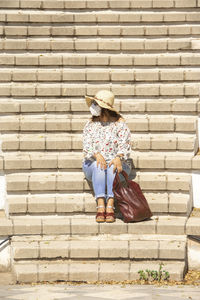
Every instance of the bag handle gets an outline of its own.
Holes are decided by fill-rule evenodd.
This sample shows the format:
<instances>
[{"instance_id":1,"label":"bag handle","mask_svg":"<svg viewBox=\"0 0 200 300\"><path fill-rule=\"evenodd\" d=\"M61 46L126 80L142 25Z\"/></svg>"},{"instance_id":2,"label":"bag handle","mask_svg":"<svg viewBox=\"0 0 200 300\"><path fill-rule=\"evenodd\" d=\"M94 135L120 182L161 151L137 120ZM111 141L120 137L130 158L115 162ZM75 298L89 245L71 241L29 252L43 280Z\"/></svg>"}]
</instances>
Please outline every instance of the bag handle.
<instances>
[{"instance_id":1,"label":"bag handle","mask_svg":"<svg viewBox=\"0 0 200 300\"><path fill-rule=\"evenodd\" d=\"M119 174L120 173L116 172L116 177L115 175L116 180L115 183L116 181L114 188L115 188L119 185L121 185L120 178L119 179ZM128 184L128 175L127 174L123 169L122 172L121 172L124 177L126 181L127 186Z\"/></svg>"},{"instance_id":2,"label":"bag handle","mask_svg":"<svg viewBox=\"0 0 200 300\"><path fill-rule=\"evenodd\" d=\"M122 172L121 172L125 179L127 183L128 181L128 175L123 169Z\"/></svg>"}]
</instances>

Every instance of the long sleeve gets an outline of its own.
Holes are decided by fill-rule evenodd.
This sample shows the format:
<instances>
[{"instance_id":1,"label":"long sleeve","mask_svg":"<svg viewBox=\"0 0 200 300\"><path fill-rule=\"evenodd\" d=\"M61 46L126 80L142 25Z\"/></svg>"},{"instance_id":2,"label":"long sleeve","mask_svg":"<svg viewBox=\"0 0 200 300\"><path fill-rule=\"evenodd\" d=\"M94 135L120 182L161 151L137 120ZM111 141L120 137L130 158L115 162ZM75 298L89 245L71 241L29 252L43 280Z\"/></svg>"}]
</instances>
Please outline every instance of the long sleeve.
<instances>
[{"instance_id":1,"label":"long sleeve","mask_svg":"<svg viewBox=\"0 0 200 300\"><path fill-rule=\"evenodd\" d=\"M92 123L89 121L88 121L85 126L83 130L83 154L85 159L89 159L97 152L99 152L94 149L94 147L93 132L92 127Z\"/></svg>"},{"instance_id":2,"label":"long sleeve","mask_svg":"<svg viewBox=\"0 0 200 300\"><path fill-rule=\"evenodd\" d=\"M130 157L131 147L131 135L130 130L125 122L119 122L118 127L119 125L118 134L117 132L118 138L118 149L117 154L123 154L123 157L125 160L129 158Z\"/></svg>"}]
</instances>

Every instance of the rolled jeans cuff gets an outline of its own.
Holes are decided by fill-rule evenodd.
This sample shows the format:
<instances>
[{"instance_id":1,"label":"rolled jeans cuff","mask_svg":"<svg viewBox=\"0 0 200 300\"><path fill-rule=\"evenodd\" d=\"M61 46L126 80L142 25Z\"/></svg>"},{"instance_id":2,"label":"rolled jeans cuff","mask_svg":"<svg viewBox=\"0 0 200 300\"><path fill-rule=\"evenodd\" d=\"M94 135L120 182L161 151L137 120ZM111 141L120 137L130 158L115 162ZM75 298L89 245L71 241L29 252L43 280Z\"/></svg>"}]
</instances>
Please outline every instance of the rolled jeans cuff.
<instances>
[{"instance_id":1,"label":"rolled jeans cuff","mask_svg":"<svg viewBox=\"0 0 200 300\"><path fill-rule=\"evenodd\" d=\"M106 198L106 195L104 194L98 194L100 195L95 195L95 200L97 201L98 198Z\"/></svg>"},{"instance_id":2,"label":"rolled jeans cuff","mask_svg":"<svg viewBox=\"0 0 200 300\"><path fill-rule=\"evenodd\" d=\"M110 198L114 198L114 194L111 194L106 196L106 201Z\"/></svg>"}]
</instances>

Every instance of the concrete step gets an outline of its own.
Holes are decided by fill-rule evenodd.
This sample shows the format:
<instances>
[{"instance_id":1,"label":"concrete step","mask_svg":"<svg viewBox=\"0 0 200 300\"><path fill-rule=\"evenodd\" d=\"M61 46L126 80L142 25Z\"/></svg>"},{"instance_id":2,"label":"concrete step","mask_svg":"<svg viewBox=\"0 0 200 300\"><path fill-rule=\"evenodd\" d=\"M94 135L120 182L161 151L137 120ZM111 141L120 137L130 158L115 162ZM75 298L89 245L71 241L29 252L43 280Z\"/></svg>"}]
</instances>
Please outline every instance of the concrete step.
<instances>
[{"instance_id":1,"label":"concrete step","mask_svg":"<svg viewBox=\"0 0 200 300\"><path fill-rule=\"evenodd\" d=\"M91 189L88 183L84 178L83 172L34 172L30 173L12 173L6 175L7 185L7 189L8 193L10 192L23 191L54 191L69 191L79 192L91 190ZM142 172L138 171L134 181L138 182L143 190L154 191L189 191L191 186L191 174L168 172Z\"/></svg>"},{"instance_id":2,"label":"concrete step","mask_svg":"<svg viewBox=\"0 0 200 300\"><path fill-rule=\"evenodd\" d=\"M197 123L197 116L200 111L199 88L200 45L199 41L200 27L199 0L171 0L167 1L153 0L126 0L122 1L112 0L32 0L14 0L0 1L1 10L0 23L0 115L0 126L3 152L0 157L0 169L5 172L7 184L7 216L0 215L0 236L12 236L13 271L19 283L62 280L81 281L110 280L133 280L139 277L138 270L157 269L162 261L170 275L170 280L182 280L187 267L186 235L199 235L200 223L197 217L188 217L192 209L191 170L200 168L199 157L195 155L198 150ZM140 185L154 214L151 219L142 222L126 224L118 217L114 224L98 224L95 220L96 204L89 185L81 169L82 157L82 130L89 112L84 100L85 94L93 95L100 89L112 90L116 97L116 108L124 114L132 133L132 158L138 175L134 178Z\"/></svg>"},{"instance_id":3,"label":"concrete step","mask_svg":"<svg viewBox=\"0 0 200 300\"><path fill-rule=\"evenodd\" d=\"M31 24L35 23L50 24L83 24L110 23L121 24L125 23L140 24L147 24L160 23L160 24L185 22L194 23L199 22L199 14L196 10L196 3L192 10L184 9L177 10L177 8L168 11L165 7L163 10L152 11L133 10L127 11L119 10L117 11L113 9L109 10L105 8L102 11L93 9L89 9L88 11L84 11L80 12L63 10L62 11L56 10L43 10L33 9L35 10L28 9L24 10L20 9L1 9L1 22L14 23L25 23ZM191 1L192 2L196 0Z\"/></svg>"},{"instance_id":4,"label":"concrete step","mask_svg":"<svg viewBox=\"0 0 200 300\"><path fill-rule=\"evenodd\" d=\"M9 170L34 170L43 169L47 170L56 169L75 169L79 170L82 168L82 164L83 156L82 152L52 152L48 153L38 152L22 152L8 152L0 156L0 169L9 172ZM169 152L163 153L163 151L157 152L156 153L152 151L144 152L135 151L131 153L131 157L133 164L134 169L146 170L151 169L152 171L161 169L176 170L189 170L193 169L200 170L200 155L194 155L189 154L173 152Z\"/></svg>"},{"instance_id":5,"label":"concrete step","mask_svg":"<svg viewBox=\"0 0 200 300\"><path fill-rule=\"evenodd\" d=\"M30 194L10 195L7 196L8 213L11 217L11 215L19 215L21 216L25 214L30 215L76 215L85 213L86 214L96 214L96 203L92 194L88 192L84 193L66 193L60 194L56 193L52 194L36 194L28 195ZM191 213L192 203L189 194L182 192L174 192L160 191L158 192L144 192L144 196L145 196L152 212L157 215L164 215L166 214L182 216L187 216ZM116 214L118 215L117 203L115 204L116 210Z\"/></svg>"},{"instance_id":6,"label":"concrete step","mask_svg":"<svg viewBox=\"0 0 200 300\"><path fill-rule=\"evenodd\" d=\"M188 96L198 96L199 92L200 84L194 82L190 83L186 83L147 83L146 84L140 83L136 84L104 83L95 84L97 83L75 83L71 84L61 83L0 83L0 96L7 97L30 97L32 98L36 96L41 97L79 97L83 97L87 94L90 95L94 95L98 90L103 89L110 90L117 96L125 96L131 98L134 96L143 97L151 96L155 97L156 96L164 98L167 96L174 97L181 96L179 97Z\"/></svg>"},{"instance_id":7,"label":"concrete step","mask_svg":"<svg viewBox=\"0 0 200 300\"><path fill-rule=\"evenodd\" d=\"M84 0L80 2L71 0L60 0L58 1L46 0L28 1L24 0L18 1L20 0L11 0L7 1L2 1L1 8L18 8L25 9L23 8L36 9L40 8L44 9L68 9L66 10L73 9L89 9L93 8L98 9L104 9L108 8L119 9L126 9L130 8L133 9L138 8L142 9L157 8L177 8L175 9L182 8L192 8L199 7L199 3L194 0L174 0L166 2L164 1L148 0L132 1L134 0L125 1L121 2L121 1L114 0L104 1L100 0L96 1L90 0Z\"/></svg>"},{"instance_id":8,"label":"concrete step","mask_svg":"<svg viewBox=\"0 0 200 300\"><path fill-rule=\"evenodd\" d=\"M200 218L196 216L194 216L191 214L187 221L186 232L187 235L200 236Z\"/></svg>"},{"instance_id":9,"label":"concrete step","mask_svg":"<svg viewBox=\"0 0 200 300\"><path fill-rule=\"evenodd\" d=\"M25 22L24 24L9 25L0 26L0 36L15 37L17 36L18 39L22 37L55 37L80 37L84 36L90 37L94 36L99 37L109 36L116 37L148 37L156 37L160 36L165 37L175 37L173 36L182 37L190 37L198 35L200 32L200 27L198 24L176 25L168 25L167 23L161 26L157 25L143 26L143 24L124 25L123 22L120 26L112 25L107 25L99 23L99 26L95 26L87 25L82 24L77 26L72 24L68 26L58 26L50 24L41 27L36 25L34 26L29 25L27 26Z\"/></svg>"},{"instance_id":10,"label":"concrete step","mask_svg":"<svg viewBox=\"0 0 200 300\"><path fill-rule=\"evenodd\" d=\"M0 131L9 133L10 132L53 132L73 132L82 131L85 125L90 118L92 114L82 115L76 115L74 116L70 114L60 114L38 115L31 114L25 115L1 116L0 121ZM197 116L168 116L164 115L154 116L143 115L139 116L127 115L126 113L126 122L128 126L132 132L184 132L189 133L196 132L197 128Z\"/></svg>"},{"instance_id":11,"label":"concrete step","mask_svg":"<svg viewBox=\"0 0 200 300\"><path fill-rule=\"evenodd\" d=\"M64 68L57 68L52 69L48 68L44 69L29 68L17 68L13 69L9 68L1 68L0 73L0 82L67 82L78 82L96 82L94 81L111 82L115 83L118 82L137 82L135 83L144 82L149 83L154 82L158 82L162 83L169 82L191 82L198 81L200 76L200 69L196 68L191 68L171 69L167 68L157 69L149 68L144 70L140 68L136 69L128 68L124 69L120 68L104 68L99 68L78 69Z\"/></svg>"},{"instance_id":12,"label":"concrete step","mask_svg":"<svg viewBox=\"0 0 200 300\"><path fill-rule=\"evenodd\" d=\"M191 98L168 98L162 99L158 97L155 99L148 99L146 96L142 99L124 99L120 100L116 95L115 106L121 113L126 114L134 113L132 117L138 114L138 116L145 113L153 117L155 113L159 113L166 114L166 118L170 113L177 114L183 114L186 118L188 114L192 115L195 113L200 112L200 102L199 98L189 97ZM74 115L81 112L83 117L86 112L88 113L88 107L85 102L84 98L62 100L57 98L53 99L40 98L36 97L33 99L25 99L19 100L19 98L4 98L6 97L0 99L0 114L13 114L21 113L21 115L29 113L39 114L48 113L58 114L63 113L73 113Z\"/></svg>"},{"instance_id":13,"label":"concrete step","mask_svg":"<svg viewBox=\"0 0 200 300\"><path fill-rule=\"evenodd\" d=\"M146 235L150 234L173 235L185 235L187 230L186 226L187 218L186 216L163 216L155 215L149 220L133 223L125 223L120 219L118 217L114 223L96 223L95 216L83 214L81 215L63 216L24 216L12 216L8 219L4 218L0 224L0 232L2 236L7 235L59 235L70 235L74 236L76 235L80 236L104 234L113 234L117 235L126 234L138 234L138 233Z\"/></svg>"},{"instance_id":14,"label":"concrete step","mask_svg":"<svg viewBox=\"0 0 200 300\"><path fill-rule=\"evenodd\" d=\"M120 219L117 218L115 223L97 223L94 216L78 215L71 216L59 216L40 217L36 216L10 217L10 219L3 217L0 218L0 236L25 235L57 235L55 236L64 235L76 235L80 236L104 234L112 234L116 235L127 234L136 234L140 233L142 235L156 234L163 235L199 235L200 229L200 225L199 218L195 217L191 217L188 219L184 216L161 216L155 215L149 220L133 223L125 223Z\"/></svg>"},{"instance_id":15,"label":"concrete step","mask_svg":"<svg viewBox=\"0 0 200 300\"><path fill-rule=\"evenodd\" d=\"M55 37L52 39L51 37L27 38L9 38L11 37L1 39L0 48L5 51L11 50L36 51L34 50L45 51L75 51L101 51L99 52L110 51L128 53L131 51L138 53L138 51L145 51L146 53L156 51L162 51L160 52L169 51L190 51L199 49L198 39L189 37L185 38L180 37L180 38L175 37L165 38L163 36L155 38L144 38L142 35L142 38L136 37L122 38L102 38L104 37L98 38L96 35L91 38L79 37L78 38L60 37Z\"/></svg>"},{"instance_id":16,"label":"concrete step","mask_svg":"<svg viewBox=\"0 0 200 300\"><path fill-rule=\"evenodd\" d=\"M52 133L39 133L35 134L31 133L29 134L2 134L2 151L14 151L21 150L19 151L28 150L32 151L35 150L39 151L50 150L57 151L82 150L82 134L57 133L56 135ZM195 154L198 149L198 141L197 137L191 134L187 134L177 133L150 133L146 134L136 133L132 133L131 138L132 150L153 150L182 151L190 151L191 154Z\"/></svg>"},{"instance_id":17,"label":"concrete step","mask_svg":"<svg viewBox=\"0 0 200 300\"><path fill-rule=\"evenodd\" d=\"M23 53L0 53L0 65L5 67L10 66L29 66L27 67L36 66L80 66L113 66L111 67L120 66L134 66L138 69L138 66L146 67L153 66L168 66L172 68L179 66L191 66L195 67L200 65L200 55L198 52L188 53L190 52L159 53L140 53L142 54L134 53L127 53L129 54L120 53L116 54L116 53L109 54L109 53L68 53L58 52L60 53L54 52L30 53L25 52Z\"/></svg>"},{"instance_id":18,"label":"concrete step","mask_svg":"<svg viewBox=\"0 0 200 300\"><path fill-rule=\"evenodd\" d=\"M126 259L135 260L140 259L141 263L145 260L173 259L185 261L186 251L186 237L184 236L164 236L160 235L158 240L158 236L154 235L141 236L139 235L122 235L119 236L113 235L104 235L81 237L62 236L40 237L13 237L11 242L12 252L12 258L16 261L24 260L26 259L33 260L60 259L95 259L119 259L128 260Z\"/></svg>"},{"instance_id":19,"label":"concrete step","mask_svg":"<svg viewBox=\"0 0 200 300\"><path fill-rule=\"evenodd\" d=\"M9 272L1 272L0 275L0 284L3 286L7 286L13 284L15 284L15 280L14 276L15 277L13 273L11 271Z\"/></svg>"},{"instance_id":20,"label":"concrete step","mask_svg":"<svg viewBox=\"0 0 200 300\"><path fill-rule=\"evenodd\" d=\"M61 66L105 66L133 66L156 66L154 65L163 66L200 66L200 55L197 53L173 53L151 54L144 53L146 54L122 54L115 54L99 53L95 54L91 53L74 53L70 54L64 53L57 53L55 52L51 53L45 52L44 54L34 53L26 53L26 55L19 53L0 53L0 64L3 66L13 65L20 66Z\"/></svg>"},{"instance_id":21,"label":"concrete step","mask_svg":"<svg viewBox=\"0 0 200 300\"><path fill-rule=\"evenodd\" d=\"M161 263L164 263L163 270L169 271L170 277L170 281L174 280L179 281L183 280L186 269L185 262L175 261L150 261L148 260L141 262L126 260L125 261L119 260L108 260L104 261L100 260L79 260L78 262L73 260L69 261L65 260L48 261L44 262L39 260L37 262L33 261L23 261L14 264L13 269L17 283L29 283L49 281L52 282L57 281L90 282L103 281L101 282L118 281L123 281L140 279L137 271L149 269L158 271Z\"/></svg>"}]
</instances>

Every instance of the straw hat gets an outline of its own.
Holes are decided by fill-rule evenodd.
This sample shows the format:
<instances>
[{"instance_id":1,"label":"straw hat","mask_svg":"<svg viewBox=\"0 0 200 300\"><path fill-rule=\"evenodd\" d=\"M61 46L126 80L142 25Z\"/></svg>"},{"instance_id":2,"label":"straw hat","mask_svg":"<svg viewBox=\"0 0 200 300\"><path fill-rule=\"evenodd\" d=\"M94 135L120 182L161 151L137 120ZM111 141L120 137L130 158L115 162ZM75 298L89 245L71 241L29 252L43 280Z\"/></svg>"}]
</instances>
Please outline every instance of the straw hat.
<instances>
[{"instance_id":1,"label":"straw hat","mask_svg":"<svg viewBox=\"0 0 200 300\"><path fill-rule=\"evenodd\" d=\"M91 106L93 100L95 100L95 102L97 102L100 107L108 109L117 113L120 113L113 107L114 101L114 95L111 91L105 90L101 90L97 92L94 97L91 97L86 95L85 98L86 102L89 107Z\"/></svg>"}]
</instances>

